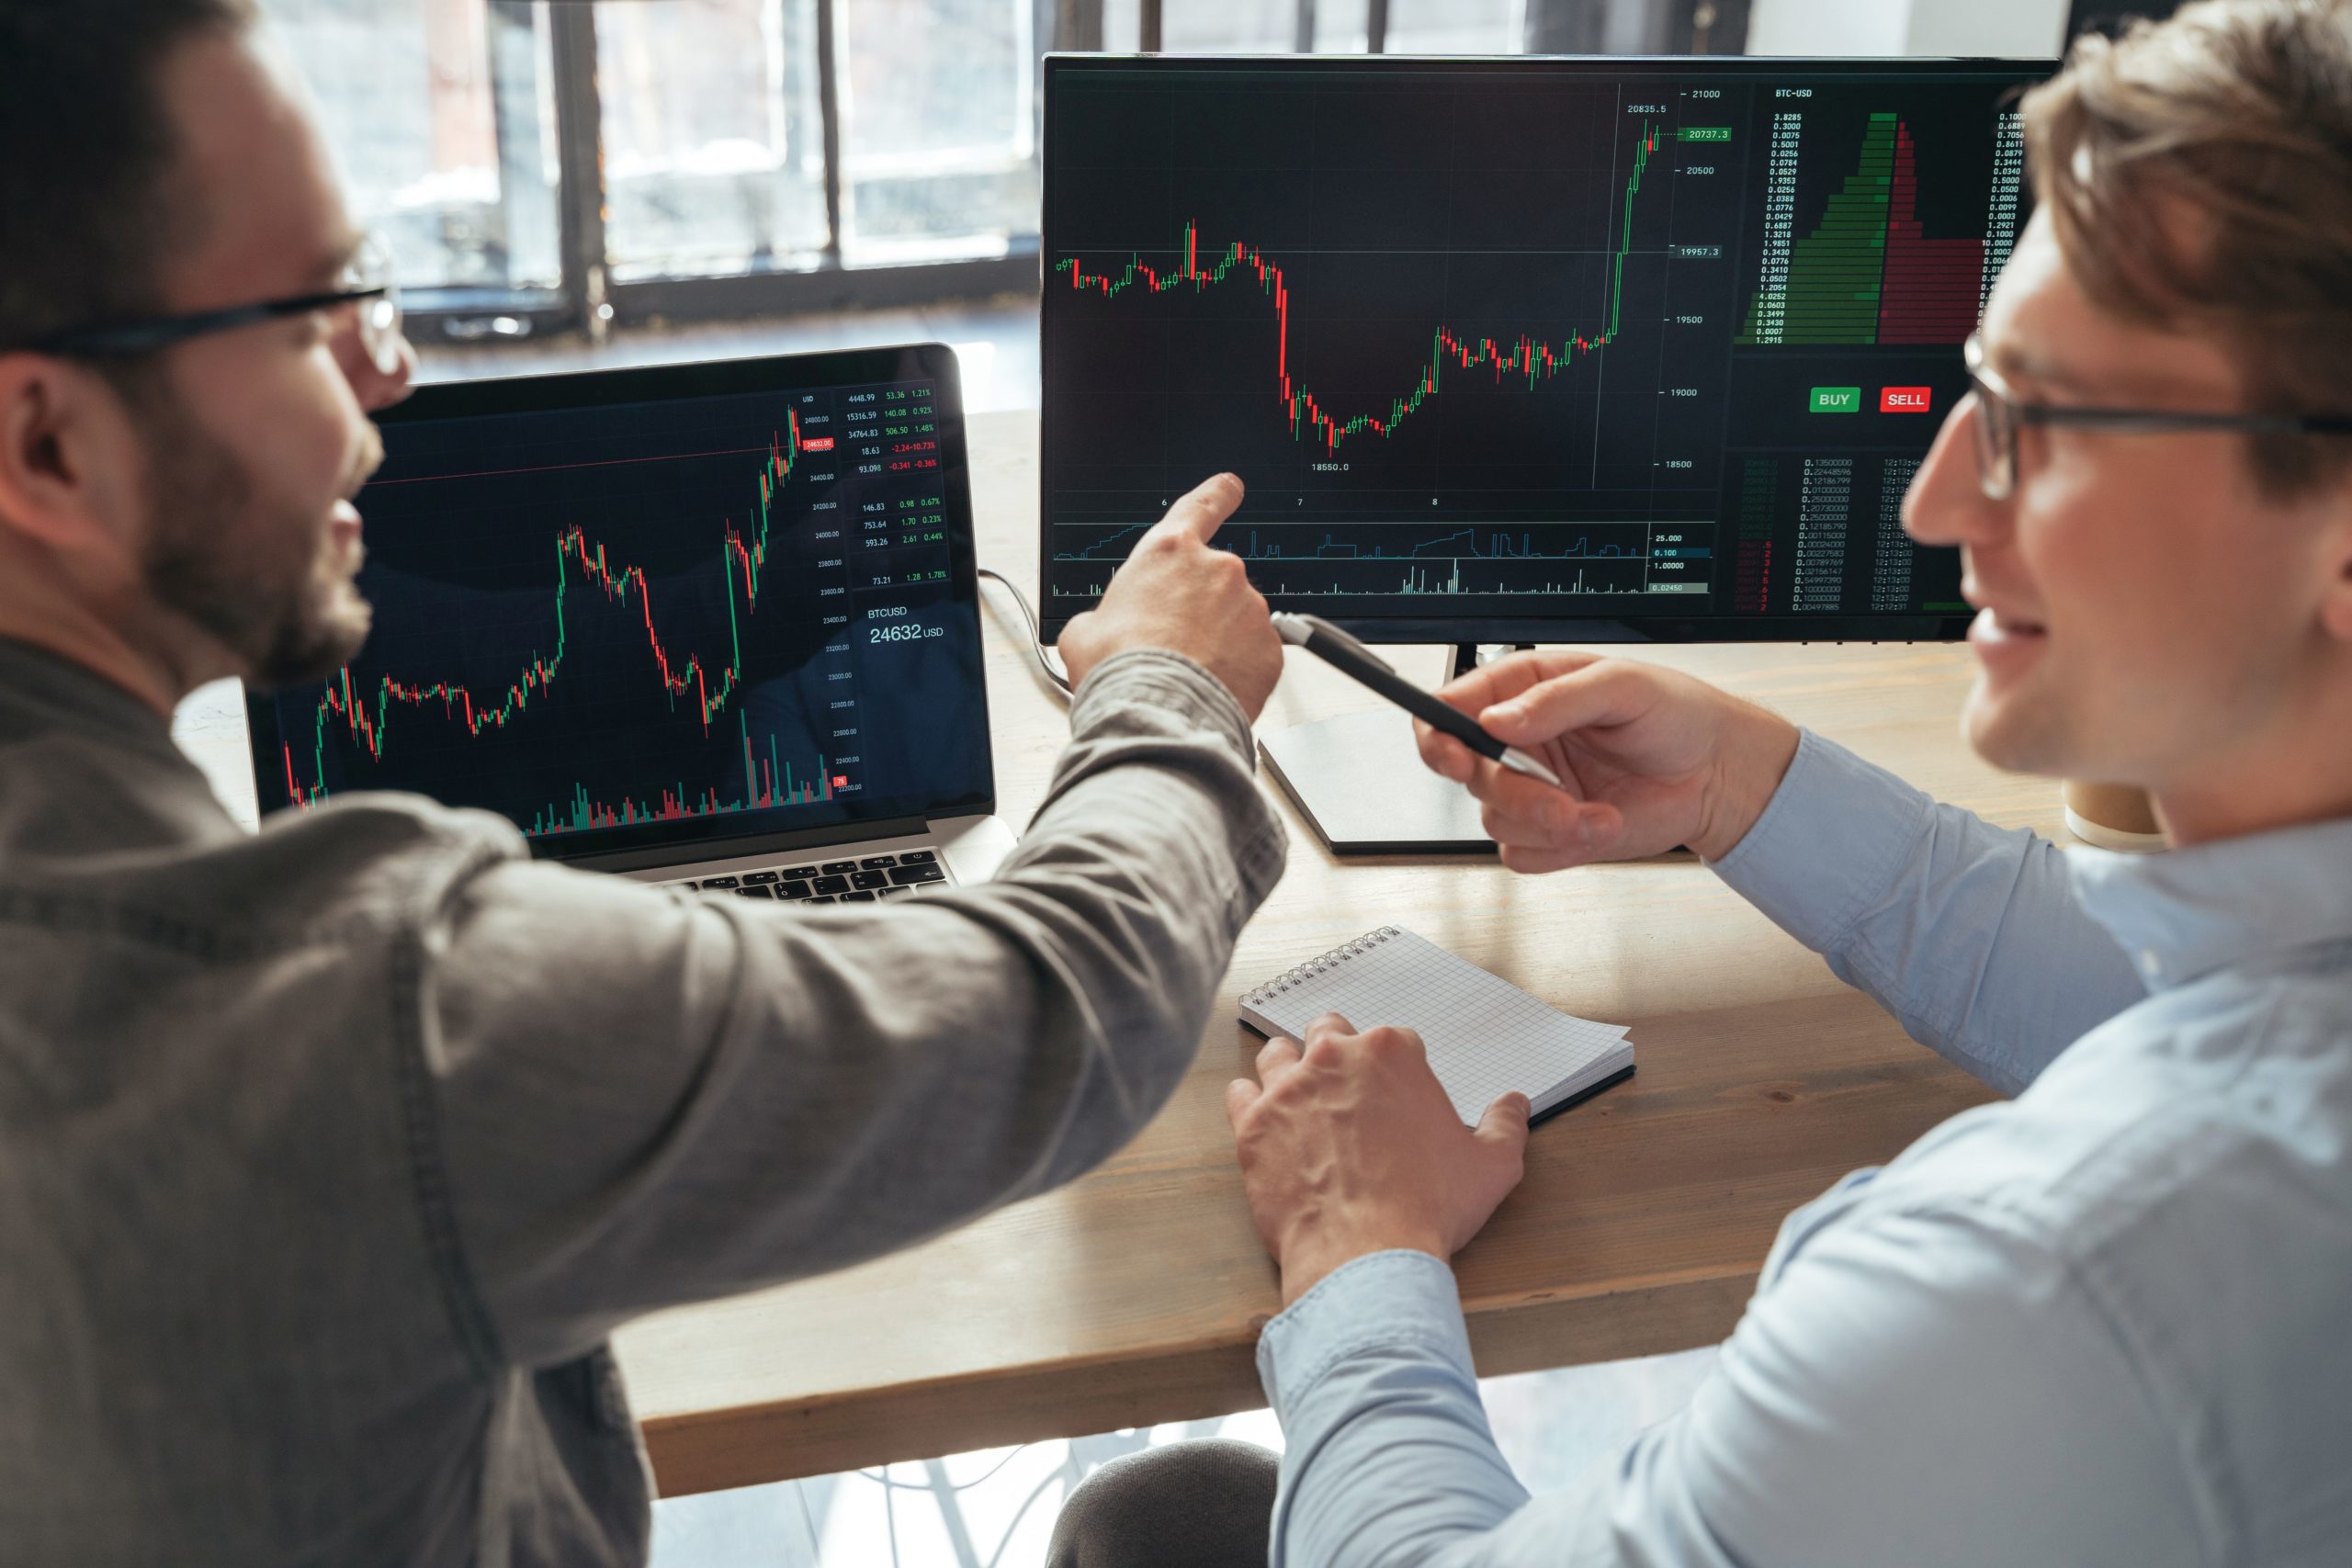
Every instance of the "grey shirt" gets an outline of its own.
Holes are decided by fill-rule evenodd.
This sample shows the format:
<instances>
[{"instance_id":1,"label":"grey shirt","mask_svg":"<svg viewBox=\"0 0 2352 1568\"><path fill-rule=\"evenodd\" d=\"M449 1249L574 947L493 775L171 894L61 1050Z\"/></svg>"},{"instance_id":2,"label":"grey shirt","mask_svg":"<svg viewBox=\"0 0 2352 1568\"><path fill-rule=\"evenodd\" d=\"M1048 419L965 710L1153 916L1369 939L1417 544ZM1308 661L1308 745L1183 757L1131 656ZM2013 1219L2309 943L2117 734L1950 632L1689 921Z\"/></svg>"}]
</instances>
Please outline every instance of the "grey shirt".
<instances>
[{"instance_id":1,"label":"grey shirt","mask_svg":"<svg viewBox=\"0 0 2352 1568\"><path fill-rule=\"evenodd\" d=\"M605 1337L634 1314L829 1270L910 1243L1079 1174L1125 1142L1168 1097L1194 1054L1237 931L1279 876L1284 840L1254 783L1245 716L1204 670L1170 653L1132 652L1104 663L1081 688L1049 797L997 881L939 897L807 912L699 897L533 862L503 818L379 794L238 829L153 714L85 670L0 641L0 1535L5 1562L610 1564L642 1561L650 1525L643 1457Z\"/></svg>"}]
</instances>

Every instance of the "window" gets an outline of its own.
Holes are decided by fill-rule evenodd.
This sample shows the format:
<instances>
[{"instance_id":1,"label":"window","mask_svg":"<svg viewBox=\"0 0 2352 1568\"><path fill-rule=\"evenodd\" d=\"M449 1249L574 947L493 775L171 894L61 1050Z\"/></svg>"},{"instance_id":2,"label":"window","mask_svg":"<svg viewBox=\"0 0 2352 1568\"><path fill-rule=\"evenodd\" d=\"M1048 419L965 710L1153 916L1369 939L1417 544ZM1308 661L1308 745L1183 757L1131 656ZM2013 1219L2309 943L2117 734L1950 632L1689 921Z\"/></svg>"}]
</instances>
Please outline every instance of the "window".
<instances>
[{"instance_id":1,"label":"window","mask_svg":"<svg viewBox=\"0 0 2352 1568\"><path fill-rule=\"evenodd\" d=\"M555 149L545 16L534 7L466 0L265 0L265 9L311 90L326 138L343 169L356 220L386 236L404 286L510 290L553 288L560 283Z\"/></svg>"},{"instance_id":2,"label":"window","mask_svg":"<svg viewBox=\"0 0 2352 1568\"><path fill-rule=\"evenodd\" d=\"M1503 54L1522 52L1526 31L1526 0L1392 0L1385 45L1386 52L1404 54Z\"/></svg>"},{"instance_id":3,"label":"window","mask_svg":"<svg viewBox=\"0 0 2352 1568\"><path fill-rule=\"evenodd\" d=\"M1033 0L854 0L840 6L843 202L842 259L847 265L1005 254L1014 237L1036 232L1040 198Z\"/></svg>"},{"instance_id":4,"label":"window","mask_svg":"<svg viewBox=\"0 0 2352 1568\"><path fill-rule=\"evenodd\" d=\"M719 276L818 265L828 243L814 0L668 0L664 3L598 6L594 10L605 175L606 256L613 280Z\"/></svg>"},{"instance_id":5,"label":"window","mask_svg":"<svg viewBox=\"0 0 2352 1568\"><path fill-rule=\"evenodd\" d=\"M1174 52L1286 52L1295 50L1296 8L1292 5L1261 3L1258 0L1167 0L1163 6L1163 49Z\"/></svg>"},{"instance_id":6,"label":"window","mask_svg":"<svg viewBox=\"0 0 2352 1568\"><path fill-rule=\"evenodd\" d=\"M1040 199L1038 54L1061 39L1193 52L1351 51L1513 53L1538 31L1555 48L1657 48L1615 39L1623 20L1679 50L1704 32L1721 49L1746 34L1746 0L1618 0L1603 41L1586 0L260 0L311 90L359 220L387 236L419 336L514 335L541 325L752 313L854 304L903 303L1032 286Z\"/></svg>"},{"instance_id":7,"label":"window","mask_svg":"<svg viewBox=\"0 0 2352 1568\"><path fill-rule=\"evenodd\" d=\"M1103 43L1114 51L1143 49L1147 12L1159 11L1162 49L1170 52L1263 53L1298 51L1303 25L1316 52L1363 52L1368 48L1369 0L1107 0L1103 2ZM1383 49L1391 53L1517 53L1523 50L1529 0L1389 0Z\"/></svg>"}]
</instances>

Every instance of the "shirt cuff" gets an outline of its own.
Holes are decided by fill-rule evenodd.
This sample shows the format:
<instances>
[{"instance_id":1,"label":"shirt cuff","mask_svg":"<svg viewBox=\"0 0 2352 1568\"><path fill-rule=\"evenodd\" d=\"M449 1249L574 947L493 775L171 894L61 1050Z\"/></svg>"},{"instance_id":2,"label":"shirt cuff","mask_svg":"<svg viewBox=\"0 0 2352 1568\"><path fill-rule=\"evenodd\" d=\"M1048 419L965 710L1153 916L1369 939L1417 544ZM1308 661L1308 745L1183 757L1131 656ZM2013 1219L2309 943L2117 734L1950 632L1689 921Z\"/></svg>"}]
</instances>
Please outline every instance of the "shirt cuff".
<instances>
[{"instance_id":1,"label":"shirt cuff","mask_svg":"<svg viewBox=\"0 0 2352 1568\"><path fill-rule=\"evenodd\" d=\"M1419 1250L1396 1249L1360 1256L1334 1270L1267 1325L1257 1346L1257 1362L1262 1388L1287 1429L1298 1406L1325 1377L1350 1358L1374 1348L1416 1348L1448 1364L1475 1384L1475 1372L1455 1280L1447 1262Z\"/></svg>"},{"instance_id":2,"label":"shirt cuff","mask_svg":"<svg viewBox=\"0 0 2352 1568\"><path fill-rule=\"evenodd\" d=\"M1863 911L1878 901L1908 864L1933 801L1924 792L1807 729L1783 779L1756 823L1729 852L1710 865L1716 874L1784 930L1815 952L1832 953L1845 943Z\"/></svg>"}]
</instances>

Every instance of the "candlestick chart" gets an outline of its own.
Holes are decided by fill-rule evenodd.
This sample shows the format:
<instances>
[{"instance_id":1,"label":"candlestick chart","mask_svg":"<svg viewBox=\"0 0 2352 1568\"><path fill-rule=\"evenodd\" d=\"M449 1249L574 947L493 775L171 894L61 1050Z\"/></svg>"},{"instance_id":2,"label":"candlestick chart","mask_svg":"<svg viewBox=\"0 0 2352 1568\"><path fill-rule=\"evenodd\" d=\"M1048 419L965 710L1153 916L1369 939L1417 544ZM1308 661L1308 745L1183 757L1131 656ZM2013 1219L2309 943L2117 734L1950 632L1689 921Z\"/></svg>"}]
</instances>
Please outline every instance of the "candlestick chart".
<instances>
[{"instance_id":1,"label":"candlestick chart","mask_svg":"<svg viewBox=\"0 0 2352 1568\"><path fill-rule=\"evenodd\" d=\"M1411 378L1410 389L1391 398L1384 410L1334 414L1291 370L1291 291L1283 266L1243 239L1231 240L1204 267L1197 220L1187 221L1180 249L1183 261L1174 271L1160 271L1132 254L1119 273L1089 272L1079 256L1066 257L1055 265L1074 290L1113 299L1131 290L1151 296L1186 288L1198 292L1235 280L1251 280L1272 304L1273 381L1291 435L1334 453L1351 436L1391 436L1430 399L1439 395L1449 366L1459 375L1487 370L1498 388L1509 383L1532 389L1577 360L1603 349L1622 328L1624 265L1632 244L1634 205L1658 134L1655 122L1642 126L1623 194L1623 216L1611 265L1607 305L1592 330L1571 333L1559 342L1539 341L1523 331L1508 343L1490 335L1468 336L1442 322L1432 330L1427 357Z\"/></svg>"},{"instance_id":2,"label":"candlestick chart","mask_svg":"<svg viewBox=\"0 0 2352 1568\"><path fill-rule=\"evenodd\" d=\"M1170 123L1116 155L1148 153L1163 164L1153 179L1089 180L1082 159L1113 154L1090 145L1070 181L1090 216L1070 243L1050 245L1046 280L1048 599L1080 604L1099 594L1117 559L1103 546L1206 472L1232 468L1252 487L1255 531L1216 540L1248 558L1261 590L1366 601L1677 593L1705 576L1707 539L1684 536L1657 552L1644 511L1659 486L1700 491L1712 475L1657 464L1657 446L1713 416L1710 371L1680 356L1663 317L1676 303L1671 235L1694 150L1724 132L1681 101L1586 91L1557 97L1506 94L1464 106L1344 94L1306 102L1261 96ZM1454 187L1472 144L1520 151L1491 209ZM1280 167L1257 182L1211 170L1217 137ZM1087 243L1121 232L1153 238L1148 245Z\"/></svg>"},{"instance_id":3,"label":"candlestick chart","mask_svg":"<svg viewBox=\"0 0 2352 1568\"><path fill-rule=\"evenodd\" d=\"M676 409L585 410L390 427L386 467L360 494L370 557L357 581L377 619L362 652L319 686L276 694L279 783L289 804L309 808L354 789L398 787L502 811L532 837L586 835L744 813L817 815L842 810L866 792L876 764L861 678L878 658L899 673L919 669L948 588L949 558L928 389L885 388L729 400L688 424ZM861 615L890 615L899 636L867 650L854 622Z\"/></svg>"},{"instance_id":4,"label":"candlestick chart","mask_svg":"<svg viewBox=\"0 0 2352 1568\"><path fill-rule=\"evenodd\" d=\"M2013 91L2031 68L1774 62L1069 62L1048 65L1044 241L1041 571L1048 632L1096 602L1139 531L1206 474L1230 469L1249 487L1240 510L1211 542L1247 559L1252 581L1281 607L1446 630L1576 617L1673 626L1672 636L1806 635L1791 617L1945 613L1949 572L1878 517L1966 386L1955 346L1974 325L2023 216Z\"/></svg>"}]
</instances>

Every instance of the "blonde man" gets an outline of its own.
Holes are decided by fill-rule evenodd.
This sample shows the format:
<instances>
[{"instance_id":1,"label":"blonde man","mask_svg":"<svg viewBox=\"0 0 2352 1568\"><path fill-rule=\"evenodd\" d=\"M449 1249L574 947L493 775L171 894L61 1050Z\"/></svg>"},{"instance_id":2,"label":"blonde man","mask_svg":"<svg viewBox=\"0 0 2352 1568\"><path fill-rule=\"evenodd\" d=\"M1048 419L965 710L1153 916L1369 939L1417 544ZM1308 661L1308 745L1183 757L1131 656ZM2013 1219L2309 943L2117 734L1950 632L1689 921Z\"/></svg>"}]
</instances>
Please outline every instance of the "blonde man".
<instances>
[{"instance_id":1,"label":"blonde man","mask_svg":"<svg viewBox=\"0 0 2352 1568\"><path fill-rule=\"evenodd\" d=\"M1908 497L1905 525L1921 542L1962 547L1981 671L1963 721L1972 745L2005 767L2145 785L2177 848L2142 861L2077 852L1993 827L1703 683L1633 661L1537 652L1465 677L1451 698L1574 781L1561 795L1424 733L1425 757L1477 792L1508 864L1536 874L1685 844L1927 1043L2016 1098L1951 1120L1879 1170L1858 1172L1788 1219L1747 1314L1693 1403L1569 1493L1531 1500L1497 1451L1481 1411L1447 1258L1519 1179L1525 1105L1500 1104L1475 1134L1453 1120L1409 1038L1326 1019L1304 1043L1272 1042L1230 1098L1253 1203L1291 1303L1264 1334L1260 1364L1289 1438L1272 1541L1283 1568L1595 1564L1828 1568L1994 1564L2339 1564L2352 1561L2352 6L2316 0L2201 5L2114 44L2090 40L2025 106L2038 211L1988 304L1973 393L1954 410Z\"/></svg>"}]
</instances>

